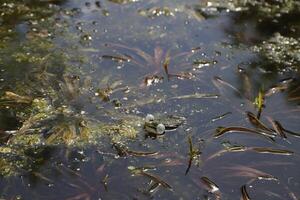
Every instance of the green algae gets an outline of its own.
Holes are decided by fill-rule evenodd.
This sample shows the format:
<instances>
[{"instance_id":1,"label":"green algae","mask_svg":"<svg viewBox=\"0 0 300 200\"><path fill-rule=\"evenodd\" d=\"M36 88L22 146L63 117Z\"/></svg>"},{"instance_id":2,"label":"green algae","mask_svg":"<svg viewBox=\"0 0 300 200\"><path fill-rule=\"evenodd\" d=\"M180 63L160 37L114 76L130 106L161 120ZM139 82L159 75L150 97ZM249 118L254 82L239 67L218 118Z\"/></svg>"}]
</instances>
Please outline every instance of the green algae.
<instances>
[{"instance_id":1,"label":"green algae","mask_svg":"<svg viewBox=\"0 0 300 200\"><path fill-rule=\"evenodd\" d=\"M299 70L300 62L300 44L299 39L294 38L290 37L285 37L278 33L274 34L269 40L263 42L263 43L254 47L253 49L255 52L259 52L262 56L270 62L276 64L276 66L278 70L283 72L290 71L297 71Z\"/></svg>"},{"instance_id":2,"label":"green algae","mask_svg":"<svg viewBox=\"0 0 300 200\"><path fill-rule=\"evenodd\" d=\"M168 7L151 7L153 8L143 9L138 10L139 15L152 18L162 16L168 17L175 16L174 11Z\"/></svg>"},{"instance_id":3,"label":"green algae","mask_svg":"<svg viewBox=\"0 0 300 200\"><path fill-rule=\"evenodd\" d=\"M44 147L41 142L40 136L36 135L18 135L12 139L9 143L0 147L0 156L1 154L0 163L0 170L1 168L0 176L7 177L16 176L20 174L31 170L32 166L38 161L30 154L36 154L40 153L44 151Z\"/></svg>"},{"instance_id":4,"label":"green algae","mask_svg":"<svg viewBox=\"0 0 300 200\"><path fill-rule=\"evenodd\" d=\"M39 152L49 147L57 147L62 145L69 149L78 148L86 149L92 145L101 146L103 137L109 137L111 142L120 142L124 143L127 140L131 140L136 138L140 130L140 128L134 126L128 121L124 120L121 122L109 123L97 122L83 118L85 116L78 117L74 116L70 113L62 113L61 111L42 113L37 113L37 110L33 109L35 114L24 121L22 127L13 134L9 139L7 143L2 144L0 151L4 158L0 159L2 169L0 175L5 176L14 176L25 171L30 170L32 162L35 162L36 159L27 155L26 152L35 150ZM6 159L7 156L11 159Z\"/></svg>"},{"instance_id":5,"label":"green algae","mask_svg":"<svg viewBox=\"0 0 300 200\"><path fill-rule=\"evenodd\" d=\"M124 138L129 139L134 139L137 137L139 130L138 132L137 127L135 127L129 123L126 122L129 122L125 120L118 123L112 124L107 124L100 126L99 127L99 132L103 132L111 136L113 142L123 142L124 140Z\"/></svg>"},{"instance_id":6,"label":"green algae","mask_svg":"<svg viewBox=\"0 0 300 200\"><path fill-rule=\"evenodd\" d=\"M292 0L267 1L253 0L211 0L209 1L204 1L200 3L200 6L205 9L204 10L208 8L209 9L215 8L217 10L221 10L228 9L226 10L237 12L250 10L254 9L259 13L256 13L260 16L265 17L277 17L281 15L281 14L285 14L291 12L299 11L300 7L300 3L298 1Z\"/></svg>"}]
</instances>

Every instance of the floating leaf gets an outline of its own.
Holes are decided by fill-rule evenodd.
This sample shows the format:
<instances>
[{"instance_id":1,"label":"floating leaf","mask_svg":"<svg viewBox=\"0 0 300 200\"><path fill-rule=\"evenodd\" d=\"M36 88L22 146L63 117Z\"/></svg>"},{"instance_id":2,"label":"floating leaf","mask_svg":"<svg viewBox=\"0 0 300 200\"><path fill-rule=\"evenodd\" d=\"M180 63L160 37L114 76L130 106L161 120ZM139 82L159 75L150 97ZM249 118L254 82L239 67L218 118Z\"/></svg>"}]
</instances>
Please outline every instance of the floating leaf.
<instances>
[{"instance_id":1,"label":"floating leaf","mask_svg":"<svg viewBox=\"0 0 300 200\"><path fill-rule=\"evenodd\" d=\"M196 93L188 95L183 95L169 98L172 99L212 99L210 98L215 99L219 98L219 95L215 94L201 93Z\"/></svg>"},{"instance_id":2,"label":"floating leaf","mask_svg":"<svg viewBox=\"0 0 300 200\"><path fill-rule=\"evenodd\" d=\"M264 147L254 147L250 148L254 151L255 151L259 153L273 154L284 155L292 155L294 152L287 150L280 149L276 149Z\"/></svg>"},{"instance_id":3,"label":"floating leaf","mask_svg":"<svg viewBox=\"0 0 300 200\"><path fill-rule=\"evenodd\" d=\"M269 128L258 119L253 113L249 112L246 113L249 120L252 125L259 129L261 129L265 131L267 131L271 133L272 133L276 132L274 130Z\"/></svg>"},{"instance_id":4,"label":"floating leaf","mask_svg":"<svg viewBox=\"0 0 300 200\"><path fill-rule=\"evenodd\" d=\"M234 132L249 133L253 133L264 136L270 139L274 139L272 138L276 136L275 135L268 133L270 132L265 132L251 129L243 127L231 126L233 127L219 127L216 129L216 133L214 135L215 139L216 138L223 136L226 133Z\"/></svg>"}]
</instances>

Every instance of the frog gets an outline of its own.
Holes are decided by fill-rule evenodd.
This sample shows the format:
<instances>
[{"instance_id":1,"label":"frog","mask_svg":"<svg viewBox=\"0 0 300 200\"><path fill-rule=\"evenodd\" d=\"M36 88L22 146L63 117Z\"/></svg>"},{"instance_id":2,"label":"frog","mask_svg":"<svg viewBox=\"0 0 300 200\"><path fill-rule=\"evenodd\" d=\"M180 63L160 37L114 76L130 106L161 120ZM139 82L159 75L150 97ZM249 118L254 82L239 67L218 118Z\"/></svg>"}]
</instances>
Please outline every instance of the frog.
<instances>
[{"instance_id":1,"label":"frog","mask_svg":"<svg viewBox=\"0 0 300 200\"><path fill-rule=\"evenodd\" d=\"M186 118L180 116L172 115L162 115L155 117L153 115L149 114L146 117L146 119L144 125L144 129L147 133L152 134L157 136L160 135L164 135L166 131L176 130L174 129L176 129L186 121Z\"/></svg>"}]
</instances>

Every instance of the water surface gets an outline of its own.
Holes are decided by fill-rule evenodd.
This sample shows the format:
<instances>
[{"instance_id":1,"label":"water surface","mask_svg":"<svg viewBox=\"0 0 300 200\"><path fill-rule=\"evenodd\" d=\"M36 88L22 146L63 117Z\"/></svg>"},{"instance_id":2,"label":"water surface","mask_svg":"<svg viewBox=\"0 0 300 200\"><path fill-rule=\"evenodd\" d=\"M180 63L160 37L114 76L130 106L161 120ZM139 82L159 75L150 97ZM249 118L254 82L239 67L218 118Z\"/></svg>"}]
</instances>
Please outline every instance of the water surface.
<instances>
[{"instance_id":1,"label":"water surface","mask_svg":"<svg viewBox=\"0 0 300 200\"><path fill-rule=\"evenodd\" d=\"M277 136L272 139L249 132L229 132L218 138L214 137L218 127L240 126L255 129L248 120L246 112L257 114L258 109L254 102L260 92L265 95L260 120L272 129L272 121L276 120L286 129L296 133L300 131L299 120L299 64L296 57L289 65L276 62L264 54L253 50L254 46L259 46L277 34L299 40L299 20L294 20L299 14L299 9L276 18L267 16L255 6L247 11L237 11L219 6L208 8L204 1L189 0L183 1L125 1L96 1L62 0L58 1L29 1L1 3L1 12L5 13L0 19L1 53L0 62L1 94L7 91L34 98L45 98L51 107L47 112L57 112L52 110L65 108L64 115L49 119L39 133L45 135L54 133L50 127L65 123L69 125L81 121L88 121L92 128L98 123L108 124L129 119L140 123L136 137L125 137L117 138L110 135L101 136L99 140L77 145L60 143L52 145L26 147L25 158L16 156L12 158L1 152L3 163L8 160L12 163L25 160L31 164L21 169L14 177L1 176L1 197L5 199L195 199L239 199L243 195L241 189L244 185L251 199L298 199L300 175L299 168L299 138L287 132L287 138ZM147 114L157 115L170 114L185 117L186 122L175 130L168 131L162 136L150 137L142 127ZM20 129L24 123L21 119L27 112L24 107L19 108L1 105L0 128L2 132ZM140 157L135 155L120 156L112 144L117 141L131 150L149 152L158 151L157 155ZM151 168L146 172L163 181L141 174L134 174L130 169L134 167ZM188 171L190 138L197 152ZM216 192L202 181L205 176L219 187ZM99 98L100 92L106 89L112 90L107 98ZM264 152L255 151L256 147L269 148ZM237 146L245 148L238 152L230 149ZM1 146L11 145L6 140ZM277 153L269 150L284 150ZM274 87L274 94L268 92ZM165 187L163 182L168 184L171 188ZM5 163L0 168L6 170ZM275 89L282 85L281 90Z\"/></svg>"}]
</instances>

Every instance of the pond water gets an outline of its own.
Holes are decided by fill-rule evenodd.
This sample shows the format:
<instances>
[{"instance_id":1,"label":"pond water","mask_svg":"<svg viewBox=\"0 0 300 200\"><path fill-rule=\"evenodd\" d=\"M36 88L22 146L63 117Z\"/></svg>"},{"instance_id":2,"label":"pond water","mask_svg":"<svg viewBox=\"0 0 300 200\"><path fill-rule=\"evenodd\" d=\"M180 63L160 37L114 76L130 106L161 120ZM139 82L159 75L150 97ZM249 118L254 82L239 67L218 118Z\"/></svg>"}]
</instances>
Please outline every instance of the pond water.
<instances>
[{"instance_id":1,"label":"pond water","mask_svg":"<svg viewBox=\"0 0 300 200\"><path fill-rule=\"evenodd\" d=\"M299 199L300 172L298 167L300 163L300 76L300 4L296 1L263 1L135 0L24 0L20 1L2 0L0 6L0 139L1 199L223 199L269 199Z\"/></svg>"}]
</instances>

